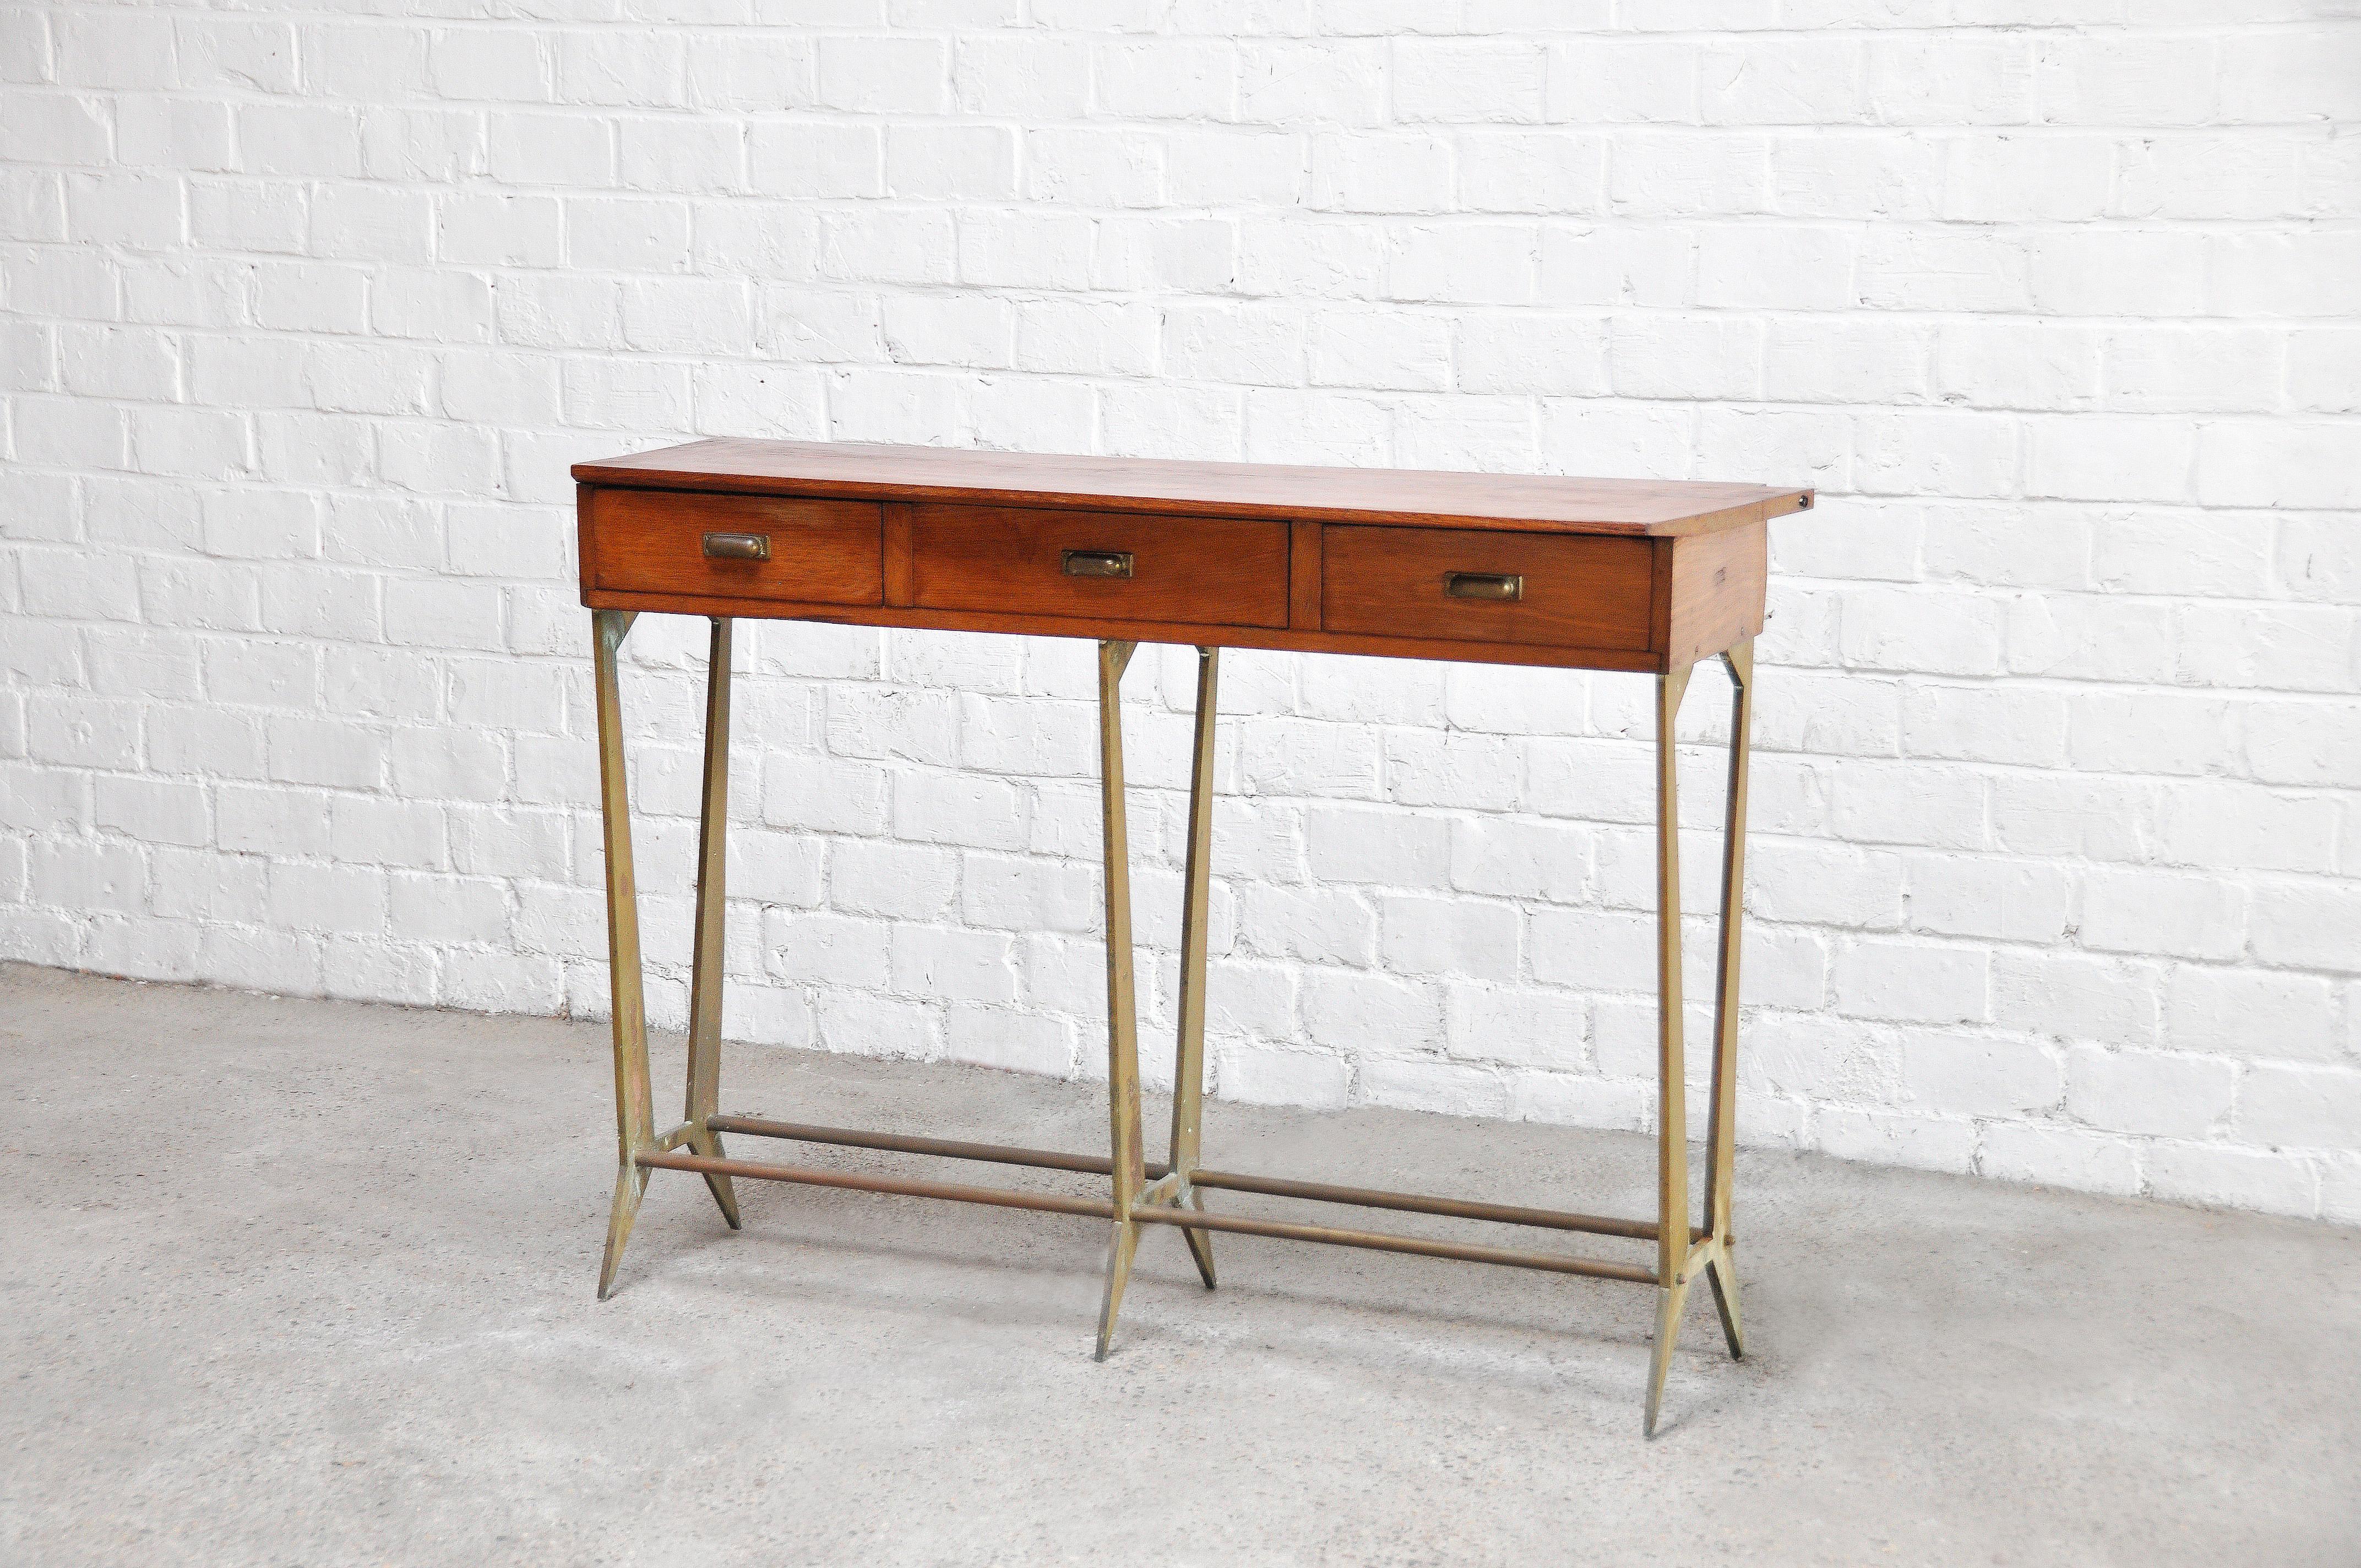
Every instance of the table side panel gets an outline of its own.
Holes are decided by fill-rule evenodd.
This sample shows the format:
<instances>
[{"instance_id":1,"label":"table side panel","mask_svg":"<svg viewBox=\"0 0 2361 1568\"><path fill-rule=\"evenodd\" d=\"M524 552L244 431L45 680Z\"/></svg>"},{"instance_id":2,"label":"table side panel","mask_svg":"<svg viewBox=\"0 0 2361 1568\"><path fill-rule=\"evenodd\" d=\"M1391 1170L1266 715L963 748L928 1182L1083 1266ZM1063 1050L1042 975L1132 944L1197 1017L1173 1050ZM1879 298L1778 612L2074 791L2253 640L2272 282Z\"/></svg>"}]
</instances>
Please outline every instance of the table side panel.
<instances>
[{"instance_id":1,"label":"table side panel","mask_svg":"<svg viewBox=\"0 0 2361 1568\"><path fill-rule=\"evenodd\" d=\"M1653 644L1664 652L1669 664L1679 666L1714 656L1744 639L1758 635L1764 626L1767 587L1767 527L1760 521L1749 528L1658 541L1655 546L1663 561L1656 600L1657 627Z\"/></svg>"}]
</instances>

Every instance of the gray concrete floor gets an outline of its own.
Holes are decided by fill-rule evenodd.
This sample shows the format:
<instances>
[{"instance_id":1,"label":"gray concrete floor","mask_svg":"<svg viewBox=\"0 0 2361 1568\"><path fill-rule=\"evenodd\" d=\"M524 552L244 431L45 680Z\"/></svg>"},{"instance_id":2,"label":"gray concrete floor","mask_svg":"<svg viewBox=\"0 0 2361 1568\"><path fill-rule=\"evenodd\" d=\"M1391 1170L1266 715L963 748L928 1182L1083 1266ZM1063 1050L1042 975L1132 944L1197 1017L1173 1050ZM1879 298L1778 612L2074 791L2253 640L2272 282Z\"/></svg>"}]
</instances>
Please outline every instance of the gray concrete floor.
<instances>
[{"instance_id":1,"label":"gray concrete floor","mask_svg":"<svg viewBox=\"0 0 2361 1568\"><path fill-rule=\"evenodd\" d=\"M1112 1360L1090 1358L1104 1240L1100 1222L742 1182L747 1231L727 1234L695 1177L656 1172L614 1300L592 1299L612 1168L608 1053L602 1026L293 1001L0 968L0 1080L11 1101L0 1267L0 1561L14 1563L1642 1563L2280 1564L2361 1563L2361 1234L1763 1153L1740 1158L1740 1258L1754 1355L1726 1360L1708 1299L1692 1300L1656 1442L1639 1435L1652 1294L1642 1288L1236 1237L1217 1238L1224 1288L1203 1291L1176 1234L1148 1234ZM1651 1148L1640 1138L1375 1111L1317 1114L1215 1105L1207 1151L1222 1166L1642 1213L1649 1204ZM983 1071L741 1048L724 1078L732 1110L1079 1149L1104 1146L1097 1090ZM808 1160L993 1180L989 1168L812 1150ZM669 1102L678 1054L658 1058Z\"/></svg>"}]
</instances>

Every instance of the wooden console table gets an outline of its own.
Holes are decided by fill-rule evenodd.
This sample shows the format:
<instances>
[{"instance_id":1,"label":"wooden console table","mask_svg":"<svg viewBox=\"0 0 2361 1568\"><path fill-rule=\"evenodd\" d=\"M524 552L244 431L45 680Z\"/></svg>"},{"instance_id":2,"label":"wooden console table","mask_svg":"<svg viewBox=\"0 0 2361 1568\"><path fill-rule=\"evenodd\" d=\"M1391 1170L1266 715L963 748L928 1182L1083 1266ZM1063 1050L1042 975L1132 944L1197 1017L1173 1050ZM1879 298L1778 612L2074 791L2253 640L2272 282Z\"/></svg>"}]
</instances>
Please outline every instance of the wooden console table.
<instances>
[{"instance_id":1,"label":"wooden console table","mask_svg":"<svg viewBox=\"0 0 2361 1568\"><path fill-rule=\"evenodd\" d=\"M620 1166L598 1291L609 1296L650 1169L701 1173L730 1227L740 1224L733 1177L917 1195L1096 1217L1113 1223L1097 1354L1105 1356L1143 1224L1179 1227L1209 1288L1215 1283L1211 1232L1323 1242L1653 1285L1659 1308L1643 1423L1652 1435L1688 1286L1707 1276L1732 1356L1743 1354L1730 1229L1741 914L1753 640L1763 621L1767 519L1811 506L1811 491L1755 486L1244 466L746 440L714 440L577 467L582 602L592 608L609 927ZM1660 1075L1658 1203L1654 1219L1619 1219L1206 1169L1199 1165L1216 678L1223 646L1624 671L1655 677ZM723 1113L719 1107L731 622L741 617L1096 639L1103 794L1111 1146L1106 1157L785 1123ZM652 1110L616 652L641 611L704 616L712 620L685 1120L659 1132ZM1136 643L1187 643L1201 651L1186 867L1174 1108L1167 1159L1148 1161L1142 1138L1118 685ZM1733 715L1707 1177L1701 1225L1690 1220L1684 1086L1674 722L1694 666L1719 655L1732 676ZM1207 1190L1231 1190L1653 1242L1651 1265L1224 1214L1205 1209ZM724 1133L1091 1173L1111 1179L1106 1198L876 1177L726 1157Z\"/></svg>"}]
</instances>

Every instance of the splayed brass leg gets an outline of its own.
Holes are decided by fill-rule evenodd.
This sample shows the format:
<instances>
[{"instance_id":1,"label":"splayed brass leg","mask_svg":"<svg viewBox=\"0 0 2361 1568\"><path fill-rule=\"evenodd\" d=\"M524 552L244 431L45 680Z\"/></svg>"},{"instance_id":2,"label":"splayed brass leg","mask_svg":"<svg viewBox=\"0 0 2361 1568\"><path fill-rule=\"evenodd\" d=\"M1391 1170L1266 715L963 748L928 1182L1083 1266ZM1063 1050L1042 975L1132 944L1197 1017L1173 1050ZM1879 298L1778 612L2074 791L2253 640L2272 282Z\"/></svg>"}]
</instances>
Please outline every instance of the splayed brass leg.
<instances>
[{"instance_id":1,"label":"splayed brass leg","mask_svg":"<svg viewBox=\"0 0 2361 1568\"><path fill-rule=\"evenodd\" d=\"M1113 1229L1096 1354L1103 1360L1108 1352L1138 1236L1137 1223L1130 1216L1145 1180L1140 1126L1140 1106L1119 683L1135 648L1130 642L1108 641L1100 643L1098 685L1103 794L1103 845L1109 1013L1108 1028Z\"/></svg>"},{"instance_id":2,"label":"splayed brass leg","mask_svg":"<svg viewBox=\"0 0 2361 1568\"><path fill-rule=\"evenodd\" d=\"M1736 1279L1730 1258L1745 841L1751 751L1751 717L1754 681L1753 641L1749 638L1722 655L1733 685L1716 1001L1716 1042L1711 1090L1710 1158L1708 1169L1705 1225L1716 1246L1710 1277L1731 1356L1743 1358L1743 1338Z\"/></svg>"},{"instance_id":3,"label":"splayed brass leg","mask_svg":"<svg viewBox=\"0 0 2361 1568\"><path fill-rule=\"evenodd\" d=\"M712 621L709 657L685 1113L690 1146L697 1155L724 1157L719 1136L708 1126L707 1119L717 1113L723 986L732 623L719 617ZM730 1176L708 1171L703 1177L727 1223L734 1230L741 1227L738 1203Z\"/></svg>"},{"instance_id":4,"label":"splayed brass leg","mask_svg":"<svg viewBox=\"0 0 2361 1568\"><path fill-rule=\"evenodd\" d=\"M1184 1193L1175 1195L1175 1203L1187 1200L1202 1212L1203 1196L1189 1182L1200 1161L1213 816L1218 648L1200 648L1186 861L1173 1111L1169 1164L1180 1176ZM1181 1231L1206 1288L1215 1288L1216 1277L1210 1231Z\"/></svg>"},{"instance_id":5,"label":"splayed brass leg","mask_svg":"<svg viewBox=\"0 0 2361 1568\"><path fill-rule=\"evenodd\" d=\"M1661 1402L1672 1349L1676 1341L1687 1291L1687 1278L1674 1275L1672 1283L1659 1287L1657 1321L1649 1375L1644 1414L1644 1434L1652 1438L1656 1431Z\"/></svg>"},{"instance_id":6,"label":"splayed brass leg","mask_svg":"<svg viewBox=\"0 0 2361 1568\"><path fill-rule=\"evenodd\" d=\"M1742 1359L1744 1354L1743 1325L1740 1313L1738 1285L1729 1249L1718 1243L1708 1265L1709 1283L1729 1350L1734 1359Z\"/></svg>"},{"instance_id":7,"label":"splayed brass leg","mask_svg":"<svg viewBox=\"0 0 2361 1568\"><path fill-rule=\"evenodd\" d=\"M1206 1289L1216 1288L1217 1279L1209 1231L1183 1229L1182 1234ZM1205 1212L1205 1206L1202 1190L1191 1186L1187 1192L1189 1201L1198 1212Z\"/></svg>"},{"instance_id":8,"label":"splayed brass leg","mask_svg":"<svg viewBox=\"0 0 2361 1568\"><path fill-rule=\"evenodd\" d=\"M1644 1427L1650 1436L1655 1429L1664 1380L1686 1297L1689 1237L1685 1064L1684 1059L1675 719L1692 672L1686 665L1658 677L1657 731L1657 840L1660 1036L1658 1327L1648 1386Z\"/></svg>"},{"instance_id":9,"label":"splayed brass leg","mask_svg":"<svg viewBox=\"0 0 2361 1568\"><path fill-rule=\"evenodd\" d=\"M1138 1243L1139 1230L1137 1223L1119 1218L1112 1227L1107 1260L1104 1299L1094 1359L1104 1361L1109 1354L1115 1322Z\"/></svg>"},{"instance_id":10,"label":"splayed brass leg","mask_svg":"<svg viewBox=\"0 0 2361 1568\"><path fill-rule=\"evenodd\" d=\"M648 1180L648 1171L627 1163L619 1168L598 1288L598 1299L604 1300L611 1296L617 1271Z\"/></svg>"},{"instance_id":11,"label":"splayed brass leg","mask_svg":"<svg viewBox=\"0 0 2361 1568\"><path fill-rule=\"evenodd\" d=\"M609 938L610 989L617 1113L619 1170L598 1289L601 1300L609 1297L647 1176L633 1164L634 1154L655 1146L642 991L616 653L635 618L629 612L594 611L594 678L598 739Z\"/></svg>"}]
</instances>

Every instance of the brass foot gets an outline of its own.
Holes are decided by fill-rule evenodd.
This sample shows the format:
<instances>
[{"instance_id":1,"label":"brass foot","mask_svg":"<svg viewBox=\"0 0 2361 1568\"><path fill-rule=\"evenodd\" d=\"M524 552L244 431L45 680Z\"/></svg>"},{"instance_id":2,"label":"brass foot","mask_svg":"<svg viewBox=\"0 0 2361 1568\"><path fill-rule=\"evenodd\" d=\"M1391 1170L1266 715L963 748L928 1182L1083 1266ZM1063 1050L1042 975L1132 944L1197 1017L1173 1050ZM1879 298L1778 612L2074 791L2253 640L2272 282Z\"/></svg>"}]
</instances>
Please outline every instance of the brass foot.
<instances>
[{"instance_id":1,"label":"brass foot","mask_svg":"<svg viewBox=\"0 0 2361 1568\"><path fill-rule=\"evenodd\" d=\"M728 1225L733 1231L742 1229L741 1215L731 1179L728 1175L709 1172L703 1177ZM691 1146L697 1154L712 1157L726 1157L719 1135L701 1129L690 1135Z\"/></svg>"},{"instance_id":2,"label":"brass foot","mask_svg":"<svg viewBox=\"0 0 2361 1568\"><path fill-rule=\"evenodd\" d=\"M648 1180L648 1170L628 1163L619 1171L597 1295L599 1300L608 1299L612 1293L619 1265Z\"/></svg>"},{"instance_id":3,"label":"brass foot","mask_svg":"<svg viewBox=\"0 0 2361 1568\"><path fill-rule=\"evenodd\" d=\"M1210 1290L1216 1288L1216 1274L1211 1241L1211 1231L1184 1228L1181 1233L1206 1288ZM1189 1199L1198 1212L1203 1212L1205 1208L1202 1191L1192 1187L1189 1190Z\"/></svg>"},{"instance_id":4,"label":"brass foot","mask_svg":"<svg viewBox=\"0 0 2361 1568\"><path fill-rule=\"evenodd\" d=\"M1202 1191L1188 1182L1180 1170L1174 1169L1144 1189L1134 1201L1135 1213L1142 1204L1178 1209L1191 1203L1200 1214L1206 1211ZM1207 1289L1215 1288L1216 1279L1209 1231L1176 1226L1191 1253Z\"/></svg>"},{"instance_id":5,"label":"brass foot","mask_svg":"<svg viewBox=\"0 0 2361 1568\"><path fill-rule=\"evenodd\" d=\"M1714 1255L1708 1266L1708 1279L1730 1353L1733 1359L1744 1359L1743 1328L1740 1311L1738 1285L1728 1245L1725 1242L1717 1245Z\"/></svg>"},{"instance_id":6,"label":"brass foot","mask_svg":"<svg viewBox=\"0 0 2361 1568\"><path fill-rule=\"evenodd\" d=\"M1107 1261L1105 1291L1094 1359L1102 1362L1107 1358L1119 1309L1137 1245L1139 1234L1137 1224L1118 1220L1113 1227Z\"/></svg>"},{"instance_id":7,"label":"brass foot","mask_svg":"<svg viewBox=\"0 0 2361 1568\"><path fill-rule=\"evenodd\" d=\"M734 1231L743 1229L730 1179L728 1176L707 1172L705 1179L709 1190L720 1211L729 1228Z\"/></svg>"},{"instance_id":8,"label":"brass foot","mask_svg":"<svg viewBox=\"0 0 2361 1568\"><path fill-rule=\"evenodd\" d=\"M1659 1310L1644 1412L1644 1434L1652 1438L1655 1433L1670 1355L1679 1330L1688 1283L1686 1275L1675 1275L1673 1283L1659 1288Z\"/></svg>"}]
</instances>

